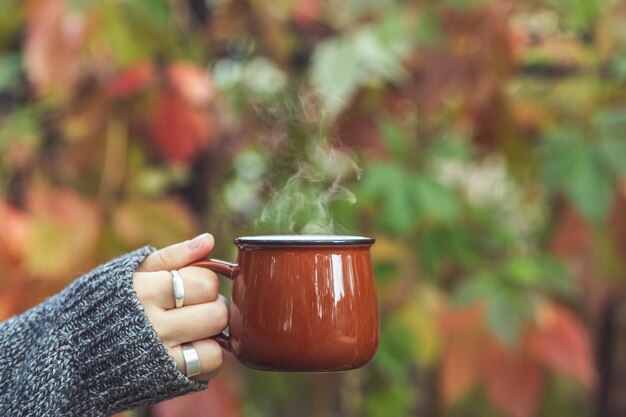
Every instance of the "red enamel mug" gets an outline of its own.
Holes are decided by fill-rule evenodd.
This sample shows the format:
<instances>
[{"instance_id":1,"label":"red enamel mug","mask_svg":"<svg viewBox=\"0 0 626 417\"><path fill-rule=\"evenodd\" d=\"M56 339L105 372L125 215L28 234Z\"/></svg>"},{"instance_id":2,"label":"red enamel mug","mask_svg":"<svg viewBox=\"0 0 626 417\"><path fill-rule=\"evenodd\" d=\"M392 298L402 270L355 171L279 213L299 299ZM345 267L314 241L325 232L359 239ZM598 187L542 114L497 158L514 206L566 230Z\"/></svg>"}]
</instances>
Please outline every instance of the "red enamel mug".
<instances>
[{"instance_id":1,"label":"red enamel mug","mask_svg":"<svg viewBox=\"0 0 626 417\"><path fill-rule=\"evenodd\" d=\"M370 251L375 239L359 236L307 235L267 235L236 238L234 242L238 249L237 264L211 259L197 262L193 265L208 268L233 280L232 296L229 323L229 334L224 333L214 338L247 367L261 370L289 372L326 372L350 370L363 366L375 355L379 340L379 318Z\"/></svg>"}]
</instances>

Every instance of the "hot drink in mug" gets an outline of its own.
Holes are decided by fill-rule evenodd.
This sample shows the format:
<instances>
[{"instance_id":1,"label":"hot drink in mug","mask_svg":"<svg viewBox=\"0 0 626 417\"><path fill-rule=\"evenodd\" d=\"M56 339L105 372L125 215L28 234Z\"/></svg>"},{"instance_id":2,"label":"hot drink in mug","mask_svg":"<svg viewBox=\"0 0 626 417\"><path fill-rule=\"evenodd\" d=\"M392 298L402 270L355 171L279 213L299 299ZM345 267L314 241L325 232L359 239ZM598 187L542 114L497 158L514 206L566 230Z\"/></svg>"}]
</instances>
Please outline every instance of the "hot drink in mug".
<instances>
[{"instance_id":1,"label":"hot drink in mug","mask_svg":"<svg viewBox=\"0 0 626 417\"><path fill-rule=\"evenodd\" d=\"M229 335L223 333L215 338L223 348L231 352L236 358L249 367L261 370L296 372L325 372L355 369L367 363L375 354L379 339L379 319L370 252L375 239L358 236L303 235L268 235L236 238L235 243L239 250L237 264L212 259L193 263L208 268L233 280L229 327Z\"/></svg>"}]
</instances>

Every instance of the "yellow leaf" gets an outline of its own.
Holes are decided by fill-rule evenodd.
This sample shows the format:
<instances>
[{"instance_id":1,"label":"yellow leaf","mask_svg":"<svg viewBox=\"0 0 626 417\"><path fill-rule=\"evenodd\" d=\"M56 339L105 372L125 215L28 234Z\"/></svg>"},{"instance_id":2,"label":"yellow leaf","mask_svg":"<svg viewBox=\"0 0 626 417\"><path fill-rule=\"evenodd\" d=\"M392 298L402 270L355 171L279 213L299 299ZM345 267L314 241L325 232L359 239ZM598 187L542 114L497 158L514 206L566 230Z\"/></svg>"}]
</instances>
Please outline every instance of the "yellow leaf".
<instances>
[{"instance_id":1,"label":"yellow leaf","mask_svg":"<svg viewBox=\"0 0 626 417\"><path fill-rule=\"evenodd\" d=\"M32 218L29 230L29 247L25 257L25 266L28 273L36 278L68 281L83 272L88 266L93 266L94 256L94 250L100 233L100 219L99 214L94 204L83 199L74 192L67 190L52 190L41 187L33 187L30 191L28 206Z\"/></svg>"},{"instance_id":2,"label":"yellow leaf","mask_svg":"<svg viewBox=\"0 0 626 417\"><path fill-rule=\"evenodd\" d=\"M182 203L172 199L165 199L157 201L138 199L133 199L125 202L115 210L113 217L113 228L116 235L125 243L132 247L148 244L158 247L166 246L192 237L196 230L195 222L192 214Z\"/></svg>"},{"instance_id":3,"label":"yellow leaf","mask_svg":"<svg viewBox=\"0 0 626 417\"><path fill-rule=\"evenodd\" d=\"M410 302L400 311L400 319L409 331L408 337L412 339L415 352L415 363L418 365L426 365L434 363L439 357L441 349L442 342L437 318L440 314L444 305L444 297L440 290L435 287L427 285L423 285L415 289L409 298Z\"/></svg>"}]
</instances>

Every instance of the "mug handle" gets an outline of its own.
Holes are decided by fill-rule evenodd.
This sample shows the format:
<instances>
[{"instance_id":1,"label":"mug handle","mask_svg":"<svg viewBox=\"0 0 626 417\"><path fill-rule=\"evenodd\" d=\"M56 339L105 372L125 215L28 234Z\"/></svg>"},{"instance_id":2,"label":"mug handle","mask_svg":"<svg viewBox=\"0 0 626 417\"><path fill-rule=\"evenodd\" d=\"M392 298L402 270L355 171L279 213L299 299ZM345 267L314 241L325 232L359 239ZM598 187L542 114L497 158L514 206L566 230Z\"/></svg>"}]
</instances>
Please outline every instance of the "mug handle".
<instances>
[{"instance_id":1,"label":"mug handle","mask_svg":"<svg viewBox=\"0 0 626 417\"><path fill-rule=\"evenodd\" d=\"M191 266L196 266L209 269L232 280L235 278L238 265L215 259L207 259L192 263ZM231 348L229 335L225 332L221 332L220 334L212 337L222 348L231 353Z\"/></svg>"}]
</instances>

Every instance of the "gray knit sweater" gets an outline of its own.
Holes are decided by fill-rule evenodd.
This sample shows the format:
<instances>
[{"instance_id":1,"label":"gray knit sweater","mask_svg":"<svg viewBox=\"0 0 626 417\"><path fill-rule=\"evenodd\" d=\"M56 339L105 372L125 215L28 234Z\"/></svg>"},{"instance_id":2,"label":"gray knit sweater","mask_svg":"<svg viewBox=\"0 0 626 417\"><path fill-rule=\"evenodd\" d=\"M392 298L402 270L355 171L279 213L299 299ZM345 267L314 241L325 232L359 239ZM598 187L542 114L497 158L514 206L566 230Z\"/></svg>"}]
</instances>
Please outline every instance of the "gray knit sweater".
<instances>
[{"instance_id":1,"label":"gray knit sweater","mask_svg":"<svg viewBox=\"0 0 626 417\"><path fill-rule=\"evenodd\" d=\"M154 331L133 289L132 276L138 265L153 249L145 247L101 266L76 280L64 290L33 309L0 324L0 417L79 416L106 416L141 405L156 402L205 388L206 385L191 380L181 373Z\"/></svg>"}]
</instances>

